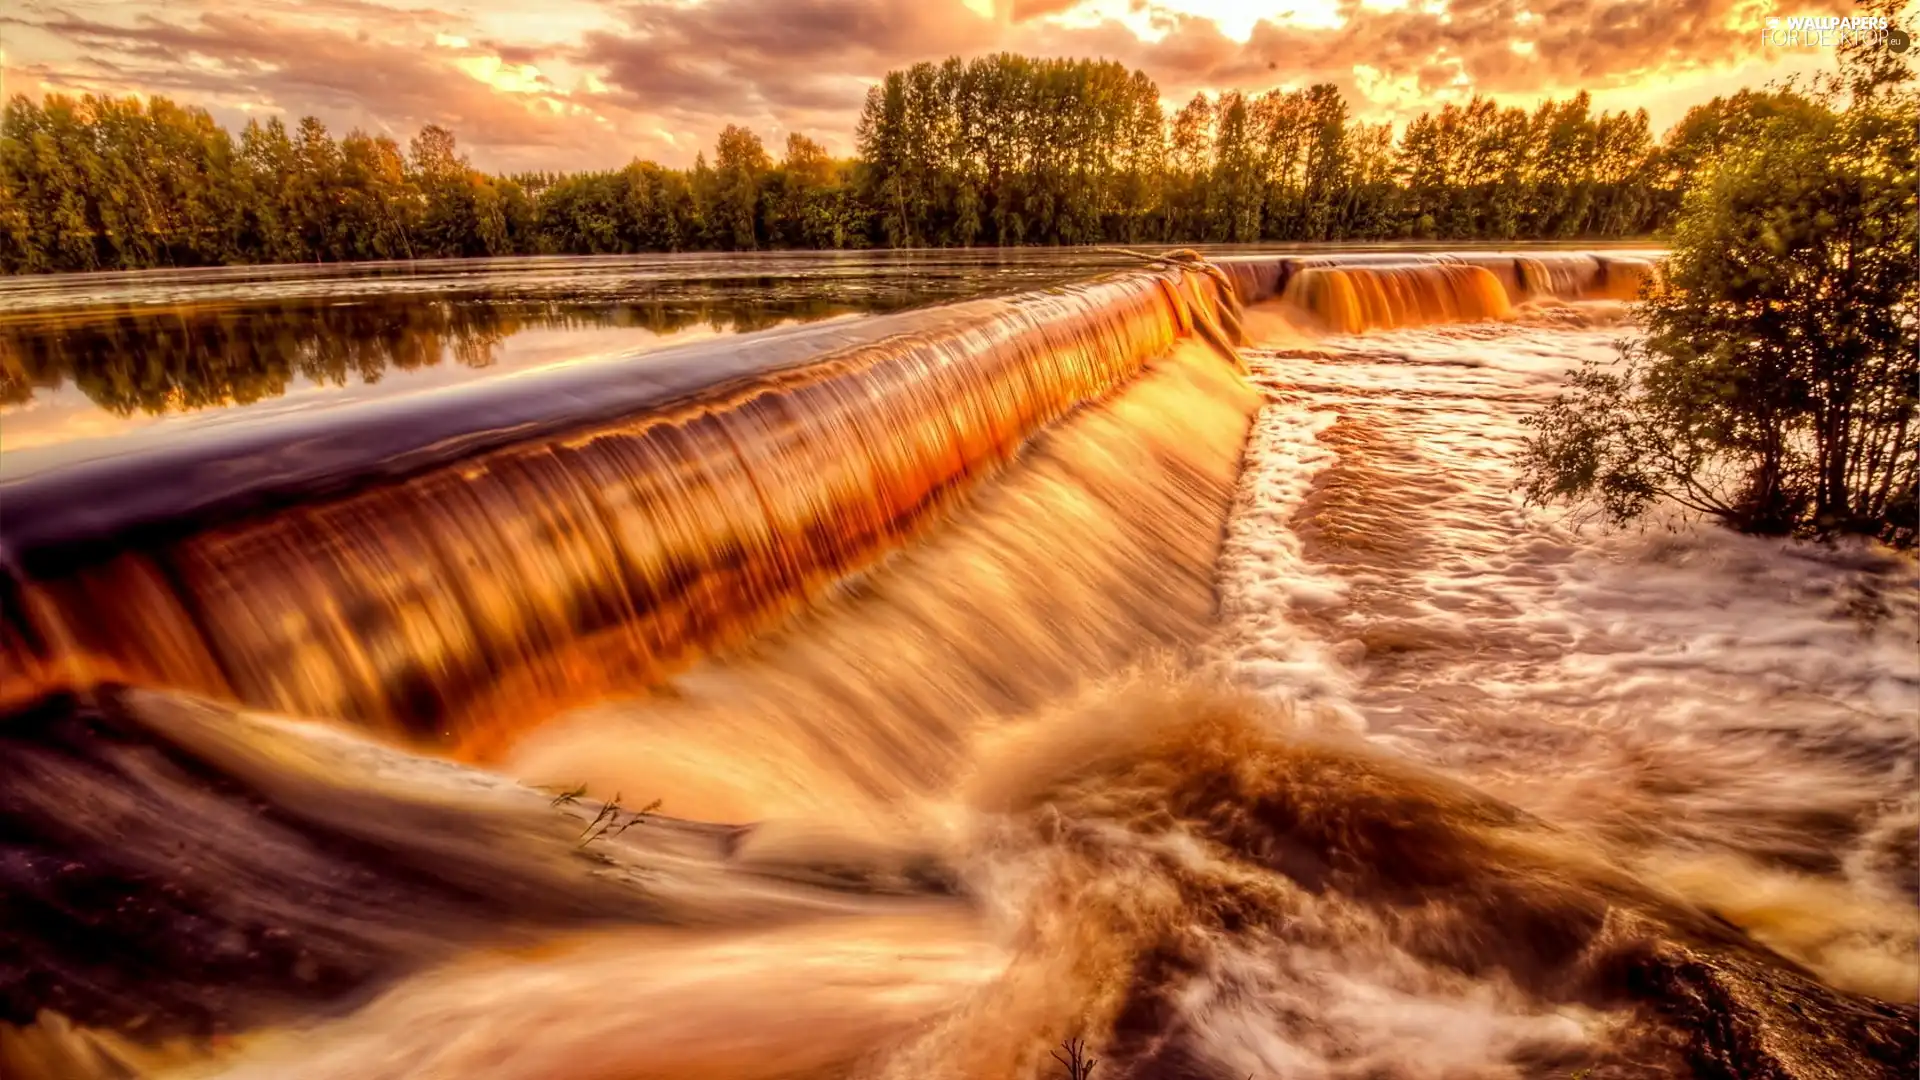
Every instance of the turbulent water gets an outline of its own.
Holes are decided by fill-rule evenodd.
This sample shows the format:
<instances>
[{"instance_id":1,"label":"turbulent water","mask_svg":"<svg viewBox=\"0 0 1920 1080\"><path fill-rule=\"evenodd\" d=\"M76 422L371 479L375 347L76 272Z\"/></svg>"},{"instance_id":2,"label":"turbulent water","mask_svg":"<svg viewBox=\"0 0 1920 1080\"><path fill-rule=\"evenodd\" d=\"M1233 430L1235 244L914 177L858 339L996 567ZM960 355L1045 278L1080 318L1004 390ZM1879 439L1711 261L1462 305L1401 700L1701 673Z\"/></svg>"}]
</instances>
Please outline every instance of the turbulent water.
<instances>
[{"instance_id":1,"label":"turbulent water","mask_svg":"<svg viewBox=\"0 0 1920 1080\"><path fill-rule=\"evenodd\" d=\"M730 382L627 410L553 426L529 414L505 444L448 429L403 450L418 469L397 480L334 456L356 479L321 489L264 465L80 513L47 484L8 516L6 784L0 786L0 1076L507 1080L757 1077L980 1078L1064 1075L1051 1051L1083 1038L1101 1077L1291 1078L1852 1077L1912 1075L1920 975L1920 815L1911 770L1920 724L1920 572L1882 550L1753 540L1674 517L1629 531L1522 504L1512 488L1522 422L1584 357L1610 357L1650 268L1629 258L1380 255L1224 263L1224 275L1175 266L1050 293L899 318L815 364L745 368ZM585 399L550 382L542 406Z\"/></svg>"}]
</instances>

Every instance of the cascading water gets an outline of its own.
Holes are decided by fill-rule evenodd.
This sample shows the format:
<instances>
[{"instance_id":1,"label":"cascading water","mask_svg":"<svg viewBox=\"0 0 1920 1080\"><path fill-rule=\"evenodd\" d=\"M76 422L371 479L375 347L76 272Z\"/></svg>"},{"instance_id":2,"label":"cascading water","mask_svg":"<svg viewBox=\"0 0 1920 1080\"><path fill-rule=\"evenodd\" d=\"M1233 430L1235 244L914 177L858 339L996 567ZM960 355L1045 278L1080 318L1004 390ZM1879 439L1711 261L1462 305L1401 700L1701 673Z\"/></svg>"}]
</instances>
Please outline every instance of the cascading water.
<instances>
[{"instance_id":1,"label":"cascading water","mask_svg":"<svg viewBox=\"0 0 1920 1080\"><path fill-rule=\"evenodd\" d=\"M1589 294L1601 278L1601 261L1595 256L1580 255L1556 258L1537 256L1514 260L1515 280L1512 287L1520 294L1530 297L1581 297Z\"/></svg>"},{"instance_id":2,"label":"cascading water","mask_svg":"<svg viewBox=\"0 0 1920 1080\"><path fill-rule=\"evenodd\" d=\"M183 504L202 495L171 477L142 492L160 521L104 521L87 487L125 481L84 469L57 470L12 486L3 524L30 579L16 587L2 670L15 690L109 679L184 688L293 714L340 718L447 741L658 680L680 662L764 627L899 544L954 494L1000 466L1040 427L1125 381L1191 325L1211 281L1183 274L1136 277L1006 301L973 302L885 327L886 335L800 367L748 372L654 400L640 417L571 425L343 496L262 514ZM225 481L224 503L271 499L275 462L310 450L293 438L255 448L233 469L216 460L236 453L224 443L185 447L170 465L195 482L207 471L258 473ZM505 394L552 397L551 412L600 386L497 386L440 404L443 416L485 411ZM339 487L379 461L348 458L323 483ZM163 538L123 553L116 538L146 530ZM441 445L482 436L456 429L436 435Z\"/></svg>"},{"instance_id":3,"label":"cascading water","mask_svg":"<svg viewBox=\"0 0 1920 1080\"><path fill-rule=\"evenodd\" d=\"M652 367L531 376L295 429L224 431L149 462L99 462L0 485L8 782L0 791L0 1076L511 1080L755 1077L984 1078L1052 1075L1059 1040L1087 1037L1105 1077L1908 1076L1916 1063L1914 913L1915 570L1900 557L1744 540L1679 522L1661 536L1578 530L1510 494L1517 425L1582 357L1605 355L1653 264L1614 252L1240 259L760 338ZM1242 324L1276 345L1221 351Z\"/></svg>"},{"instance_id":4,"label":"cascading water","mask_svg":"<svg viewBox=\"0 0 1920 1080\"><path fill-rule=\"evenodd\" d=\"M1511 307L1507 292L1493 273L1482 267L1458 263L1429 262L1398 266L1305 267L1289 276L1283 300L1312 315L1327 331L1339 333L1490 319L1506 315Z\"/></svg>"}]
</instances>

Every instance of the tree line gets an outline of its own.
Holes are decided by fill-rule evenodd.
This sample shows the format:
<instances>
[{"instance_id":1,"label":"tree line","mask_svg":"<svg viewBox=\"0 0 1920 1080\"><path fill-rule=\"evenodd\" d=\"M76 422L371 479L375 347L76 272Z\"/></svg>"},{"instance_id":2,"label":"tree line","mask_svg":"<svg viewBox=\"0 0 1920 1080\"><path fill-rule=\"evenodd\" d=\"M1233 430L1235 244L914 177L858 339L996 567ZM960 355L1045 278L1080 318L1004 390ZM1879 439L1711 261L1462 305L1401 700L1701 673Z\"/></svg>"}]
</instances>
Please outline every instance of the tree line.
<instances>
[{"instance_id":1,"label":"tree line","mask_svg":"<svg viewBox=\"0 0 1920 1080\"><path fill-rule=\"evenodd\" d=\"M689 170L637 160L618 170L495 175L473 168L449 130L430 124L402 147L393 138L354 131L336 138L318 119L251 121L235 136L204 111L163 98L14 97L0 119L0 272L21 273L257 263L778 248L1374 239L1514 239L1639 236L1661 228L1674 211L1691 170L1722 138L1725 117L1745 114L1780 95L1745 94L1703 106L1657 144L1644 113L1595 113L1585 93L1524 111L1477 98L1418 116L1397 139L1388 124L1355 121L1335 87L1197 96L1168 117L1152 79L1112 61L1044 60L1004 54L893 71L870 90L857 129L857 157L838 160L806 135L790 134L777 161L753 131L729 125Z\"/></svg>"}]
</instances>

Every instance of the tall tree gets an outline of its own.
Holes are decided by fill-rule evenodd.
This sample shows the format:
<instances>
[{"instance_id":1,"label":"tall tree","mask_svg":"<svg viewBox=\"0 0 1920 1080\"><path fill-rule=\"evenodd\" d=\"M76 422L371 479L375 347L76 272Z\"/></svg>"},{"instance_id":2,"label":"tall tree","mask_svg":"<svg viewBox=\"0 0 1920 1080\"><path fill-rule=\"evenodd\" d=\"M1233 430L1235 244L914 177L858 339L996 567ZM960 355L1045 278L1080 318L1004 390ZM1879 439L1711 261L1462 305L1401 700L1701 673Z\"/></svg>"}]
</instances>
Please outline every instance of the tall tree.
<instances>
[{"instance_id":1,"label":"tall tree","mask_svg":"<svg viewBox=\"0 0 1920 1080\"><path fill-rule=\"evenodd\" d=\"M1906 73L1875 58L1850 58L1844 74L1801 103L1737 125L1724 148L1699 162L1674 232L1664 288L1650 294L1640 308L1649 330L1613 364L1591 364L1577 375L1570 393L1536 417L1526 457L1531 498L1594 499L1613 519L1626 520L1667 499L1750 531L1801 534L1863 533L1911 546L1920 514L1920 277L1916 233L1916 125L1920 125L1920 96L1905 85Z\"/></svg>"},{"instance_id":2,"label":"tall tree","mask_svg":"<svg viewBox=\"0 0 1920 1080\"><path fill-rule=\"evenodd\" d=\"M715 166L715 208L717 235L722 245L730 248L750 250L759 246L759 208L761 182L772 165L759 137L749 130L735 125L728 125L720 134L716 145Z\"/></svg>"}]
</instances>

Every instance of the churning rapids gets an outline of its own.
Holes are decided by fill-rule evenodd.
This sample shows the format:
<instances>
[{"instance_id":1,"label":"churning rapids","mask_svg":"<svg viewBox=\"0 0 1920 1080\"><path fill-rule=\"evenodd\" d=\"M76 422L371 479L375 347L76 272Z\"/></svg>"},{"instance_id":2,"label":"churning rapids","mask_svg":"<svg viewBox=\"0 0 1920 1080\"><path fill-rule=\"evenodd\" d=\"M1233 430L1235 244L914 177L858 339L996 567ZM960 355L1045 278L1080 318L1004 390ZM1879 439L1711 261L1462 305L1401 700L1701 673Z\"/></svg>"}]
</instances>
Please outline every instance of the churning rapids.
<instances>
[{"instance_id":1,"label":"churning rapids","mask_svg":"<svg viewBox=\"0 0 1920 1080\"><path fill-rule=\"evenodd\" d=\"M33 1080L1008 1078L1060 1075L1050 1049L1084 1037L1100 1078L1909 1078L1916 1070L1920 573L1882 550L1758 541L1678 519L1624 532L1520 503L1512 488L1522 421L1584 357L1610 355L1652 266L1627 256L1467 254L1173 260L1084 284L705 345L652 362L478 383L437 398L204 436L138 460L100 459L0 484L5 576L0 585L0 1076Z\"/></svg>"}]
</instances>

